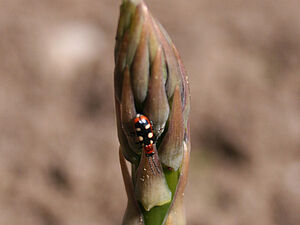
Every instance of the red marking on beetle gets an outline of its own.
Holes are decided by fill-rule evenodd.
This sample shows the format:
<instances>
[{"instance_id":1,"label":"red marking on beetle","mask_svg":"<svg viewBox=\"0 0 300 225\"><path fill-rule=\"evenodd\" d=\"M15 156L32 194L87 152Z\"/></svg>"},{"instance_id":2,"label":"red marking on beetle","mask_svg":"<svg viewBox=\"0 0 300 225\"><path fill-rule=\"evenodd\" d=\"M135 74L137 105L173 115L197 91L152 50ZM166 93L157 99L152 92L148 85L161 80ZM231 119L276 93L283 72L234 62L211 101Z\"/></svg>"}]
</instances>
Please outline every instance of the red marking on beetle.
<instances>
[{"instance_id":1,"label":"red marking on beetle","mask_svg":"<svg viewBox=\"0 0 300 225\"><path fill-rule=\"evenodd\" d=\"M144 146L144 150L145 150L147 158L149 156L151 156L155 154L155 152L153 146L153 144L149 144L149 145Z\"/></svg>"},{"instance_id":2,"label":"red marking on beetle","mask_svg":"<svg viewBox=\"0 0 300 225\"><path fill-rule=\"evenodd\" d=\"M134 124L140 123L138 122L141 120L140 117L136 117L134 120Z\"/></svg>"}]
</instances>

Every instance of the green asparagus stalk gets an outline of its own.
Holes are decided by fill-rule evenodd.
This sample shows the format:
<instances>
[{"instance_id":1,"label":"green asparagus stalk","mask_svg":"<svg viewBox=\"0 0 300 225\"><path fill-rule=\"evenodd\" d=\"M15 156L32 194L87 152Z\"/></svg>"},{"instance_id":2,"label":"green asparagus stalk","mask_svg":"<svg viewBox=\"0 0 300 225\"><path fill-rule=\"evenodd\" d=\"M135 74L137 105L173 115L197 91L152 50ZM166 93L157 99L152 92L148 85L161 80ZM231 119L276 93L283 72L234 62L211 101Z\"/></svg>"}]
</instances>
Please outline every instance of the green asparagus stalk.
<instances>
[{"instance_id":1,"label":"green asparagus stalk","mask_svg":"<svg viewBox=\"0 0 300 225\"><path fill-rule=\"evenodd\" d=\"M123 225L185 225L186 223L183 200L187 179L190 151L190 139L189 120L190 100L188 80L183 64L175 47L167 33L157 20L153 18L143 0L123 0L121 7L119 22L116 38L115 55L115 71L114 75L116 115L118 135L120 146L120 163L128 200L127 208L123 220ZM136 144L133 121L137 114L142 114L148 117L152 125L154 137L153 149L154 153L150 160L141 146ZM131 163L131 174L127 166L126 160Z\"/></svg>"}]
</instances>

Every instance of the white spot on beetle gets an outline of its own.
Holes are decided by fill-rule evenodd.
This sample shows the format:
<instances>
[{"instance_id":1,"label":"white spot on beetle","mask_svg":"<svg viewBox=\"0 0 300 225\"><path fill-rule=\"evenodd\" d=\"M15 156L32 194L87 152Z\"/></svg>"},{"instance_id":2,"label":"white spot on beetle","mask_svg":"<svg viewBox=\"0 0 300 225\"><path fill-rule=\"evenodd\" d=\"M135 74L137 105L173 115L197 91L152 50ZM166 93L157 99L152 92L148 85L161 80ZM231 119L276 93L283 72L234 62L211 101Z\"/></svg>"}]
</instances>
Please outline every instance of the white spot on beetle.
<instances>
[{"instance_id":1,"label":"white spot on beetle","mask_svg":"<svg viewBox=\"0 0 300 225\"><path fill-rule=\"evenodd\" d=\"M147 124L145 127L145 129L149 129L150 128L150 124Z\"/></svg>"},{"instance_id":2,"label":"white spot on beetle","mask_svg":"<svg viewBox=\"0 0 300 225\"><path fill-rule=\"evenodd\" d=\"M139 131L137 132L141 131L141 128L136 128L136 131Z\"/></svg>"},{"instance_id":3,"label":"white spot on beetle","mask_svg":"<svg viewBox=\"0 0 300 225\"><path fill-rule=\"evenodd\" d=\"M141 136L139 136L139 141L143 141L143 137Z\"/></svg>"},{"instance_id":4,"label":"white spot on beetle","mask_svg":"<svg viewBox=\"0 0 300 225\"><path fill-rule=\"evenodd\" d=\"M153 137L153 133L151 131L148 135L148 138L152 138Z\"/></svg>"},{"instance_id":5,"label":"white spot on beetle","mask_svg":"<svg viewBox=\"0 0 300 225\"><path fill-rule=\"evenodd\" d=\"M150 143L153 144L154 143L153 140L150 140Z\"/></svg>"}]
</instances>

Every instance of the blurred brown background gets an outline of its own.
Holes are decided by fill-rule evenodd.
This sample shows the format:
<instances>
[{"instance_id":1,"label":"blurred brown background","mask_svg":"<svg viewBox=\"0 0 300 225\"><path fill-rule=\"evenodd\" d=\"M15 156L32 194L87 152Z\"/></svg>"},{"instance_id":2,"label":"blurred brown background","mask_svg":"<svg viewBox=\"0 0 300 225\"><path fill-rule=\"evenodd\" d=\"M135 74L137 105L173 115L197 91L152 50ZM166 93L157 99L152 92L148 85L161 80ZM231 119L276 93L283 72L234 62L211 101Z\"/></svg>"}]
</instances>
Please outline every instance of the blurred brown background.
<instances>
[{"instance_id":1,"label":"blurred brown background","mask_svg":"<svg viewBox=\"0 0 300 225\"><path fill-rule=\"evenodd\" d=\"M0 0L0 225L119 225L125 209L126 199L118 161L118 144L115 125L113 99L113 52L120 0ZM186 206L189 225L300 225L300 71L300 0L275 1L271 0L254 0L250 1L236 0L146 0L153 13L167 29L179 50L190 76L192 96L192 157L189 183L186 194Z\"/></svg>"}]
</instances>

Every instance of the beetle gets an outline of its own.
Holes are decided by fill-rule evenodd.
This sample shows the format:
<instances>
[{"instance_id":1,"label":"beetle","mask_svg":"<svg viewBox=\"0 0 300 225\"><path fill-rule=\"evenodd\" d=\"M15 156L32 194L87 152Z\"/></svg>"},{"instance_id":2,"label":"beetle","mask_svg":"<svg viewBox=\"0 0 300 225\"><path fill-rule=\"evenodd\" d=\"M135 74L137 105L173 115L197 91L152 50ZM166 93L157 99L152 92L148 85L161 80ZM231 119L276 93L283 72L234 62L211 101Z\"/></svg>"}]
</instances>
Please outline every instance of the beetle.
<instances>
[{"instance_id":1,"label":"beetle","mask_svg":"<svg viewBox=\"0 0 300 225\"><path fill-rule=\"evenodd\" d=\"M146 156L151 156L155 154L155 152L153 148L154 139L153 135L154 137L152 126L150 121L146 116L139 114L138 113L135 119L134 118L134 123L135 133L139 144L142 146L146 153Z\"/></svg>"},{"instance_id":2,"label":"beetle","mask_svg":"<svg viewBox=\"0 0 300 225\"><path fill-rule=\"evenodd\" d=\"M155 175L156 173L160 174L162 172L161 171L156 162L157 158L154 158L155 153L154 146L154 136L151 122L150 121L146 116L141 114L137 114L134 120L134 126L136 137L138 141L138 142L143 148L149 164L153 174ZM153 168L153 164L155 166L156 172ZM151 158L152 160L149 159Z\"/></svg>"}]
</instances>

